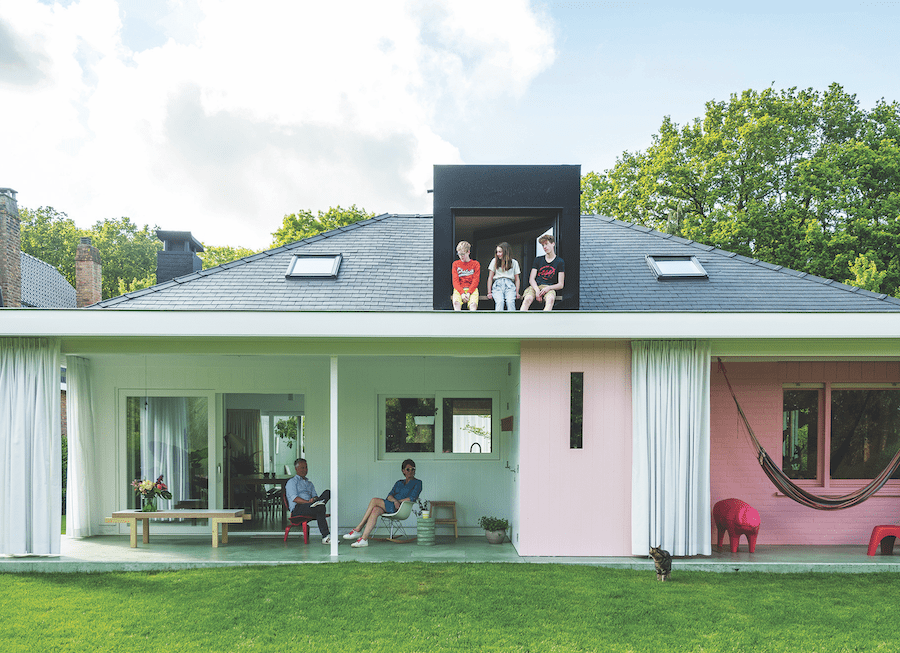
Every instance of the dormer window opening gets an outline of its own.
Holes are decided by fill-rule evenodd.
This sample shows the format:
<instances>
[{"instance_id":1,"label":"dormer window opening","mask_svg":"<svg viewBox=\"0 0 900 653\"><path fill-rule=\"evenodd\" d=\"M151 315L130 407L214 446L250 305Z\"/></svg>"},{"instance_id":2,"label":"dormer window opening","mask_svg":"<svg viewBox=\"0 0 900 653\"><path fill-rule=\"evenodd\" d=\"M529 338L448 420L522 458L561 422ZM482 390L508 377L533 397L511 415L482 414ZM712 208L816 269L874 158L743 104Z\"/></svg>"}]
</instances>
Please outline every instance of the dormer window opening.
<instances>
[{"instance_id":1,"label":"dormer window opening","mask_svg":"<svg viewBox=\"0 0 900 653\"><path fill-rule=\"evenodd\" d=\"M695 256L651 255L647 255L646 259L649 267L654 273L658 280L667 280L689 278L708 278L708 274Z\"/></svg>"},{"instance_id":2,"label":"dormer window opening","mask_svg":"<svg viewBox=\"0 0 900 653\"><path fill-rule=\"evenodd\" d=\"M286 278L336 278L342 261L342 254L335 255L294 255L291 260L285 274Z\"/></svg>"}]
</instances>

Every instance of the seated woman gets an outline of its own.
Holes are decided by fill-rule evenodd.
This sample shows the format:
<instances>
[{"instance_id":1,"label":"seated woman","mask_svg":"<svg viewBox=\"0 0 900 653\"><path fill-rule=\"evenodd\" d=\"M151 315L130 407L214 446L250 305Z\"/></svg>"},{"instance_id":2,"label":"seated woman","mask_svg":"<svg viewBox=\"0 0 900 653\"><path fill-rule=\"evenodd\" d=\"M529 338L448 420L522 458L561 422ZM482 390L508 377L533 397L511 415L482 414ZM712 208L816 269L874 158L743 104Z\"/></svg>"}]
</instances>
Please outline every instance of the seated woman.
<instances>
[{"instance_id":1,"label":"seated woman","mask_svg":"<svg viewBox=\"0 0 900 653\"><path fill-rule=\"evenodd\" d=\"M410 459L405 459L400 467L405 478L397 481L386 499L376 498L371 499L367 509L358 526L342 537L347 540L357 540L350 545L355 548L368 546L368 539L371 532L376 527L378 518L383 514L392 514L398 511L401 503L408 501L417 501L423 487L421 480L415 478L416 464Z\"/></svg>"}]
</instances>

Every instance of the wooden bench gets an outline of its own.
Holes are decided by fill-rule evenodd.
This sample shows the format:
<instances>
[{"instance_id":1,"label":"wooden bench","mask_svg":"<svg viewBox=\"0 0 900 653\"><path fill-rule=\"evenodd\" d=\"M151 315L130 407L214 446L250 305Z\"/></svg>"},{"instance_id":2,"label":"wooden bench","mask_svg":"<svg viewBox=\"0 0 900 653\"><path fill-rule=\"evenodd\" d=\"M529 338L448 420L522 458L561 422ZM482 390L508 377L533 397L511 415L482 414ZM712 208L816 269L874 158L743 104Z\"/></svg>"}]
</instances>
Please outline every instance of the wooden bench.
<instances>
[{"instance_id":1,"label":"wooden bench","mask_svg":"<svg viewBox=\"0 0 900 653\"><path fill-rule=\"evenodd\" d=\"M177 509L168 511L146 512L135 510L126 510L114 512L110 518L106 518L106 523L128 523L130 527L130 548L137 548L137 522L142 521L143 544L149 544L149 519L209 519L211 527L212 547L217 548L219 544L219 527L221 523L222 543L228 544L228 524L235 523L240 523L251 518L250 513L245 513L243 509Z\"/></svg>"}]
</instances>

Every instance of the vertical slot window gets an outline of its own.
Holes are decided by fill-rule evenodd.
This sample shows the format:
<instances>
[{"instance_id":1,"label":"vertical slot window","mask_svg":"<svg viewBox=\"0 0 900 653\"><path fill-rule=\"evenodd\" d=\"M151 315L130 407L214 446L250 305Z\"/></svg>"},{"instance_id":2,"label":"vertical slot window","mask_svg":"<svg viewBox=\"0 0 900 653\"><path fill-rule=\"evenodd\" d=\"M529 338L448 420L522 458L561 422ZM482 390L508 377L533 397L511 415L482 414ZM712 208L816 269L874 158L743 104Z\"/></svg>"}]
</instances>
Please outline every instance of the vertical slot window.
<instances>
[{"instance_id":1,"label":"vertical slot window","mask_svg":"<svg viewBox=\"0 0 900 653\"><path fill-rule=\"evenodd\" d=\"M570 449L583 449L583 410L584 402L583 382L584 372L572 372L570 376Z\"/></svg>"}]
</instances>

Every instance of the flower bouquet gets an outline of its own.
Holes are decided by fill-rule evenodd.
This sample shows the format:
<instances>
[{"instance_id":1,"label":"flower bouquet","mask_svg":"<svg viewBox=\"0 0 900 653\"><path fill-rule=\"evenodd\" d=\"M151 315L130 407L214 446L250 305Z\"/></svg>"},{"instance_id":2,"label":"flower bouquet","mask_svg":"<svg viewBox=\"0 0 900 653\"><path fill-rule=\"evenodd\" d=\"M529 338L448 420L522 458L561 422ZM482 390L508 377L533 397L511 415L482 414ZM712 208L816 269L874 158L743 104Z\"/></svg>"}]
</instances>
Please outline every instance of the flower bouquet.
<instances>
[{"instance_id":1,"label":"flower bouquet","mask_svg":"<svg viewBox=\"0 0 900 653\"><path fill-rule=\"evenodd\" d=\"M156 501L157 497L161 497L165 499L171 499L172 495L163 481L163 475L161 475L154 481L143 479L135 479L131 484L135 491L141 495L142 501L142 505L141 510L147 512L153 512L157 511Z\"/></svg>"}]
</instances>

